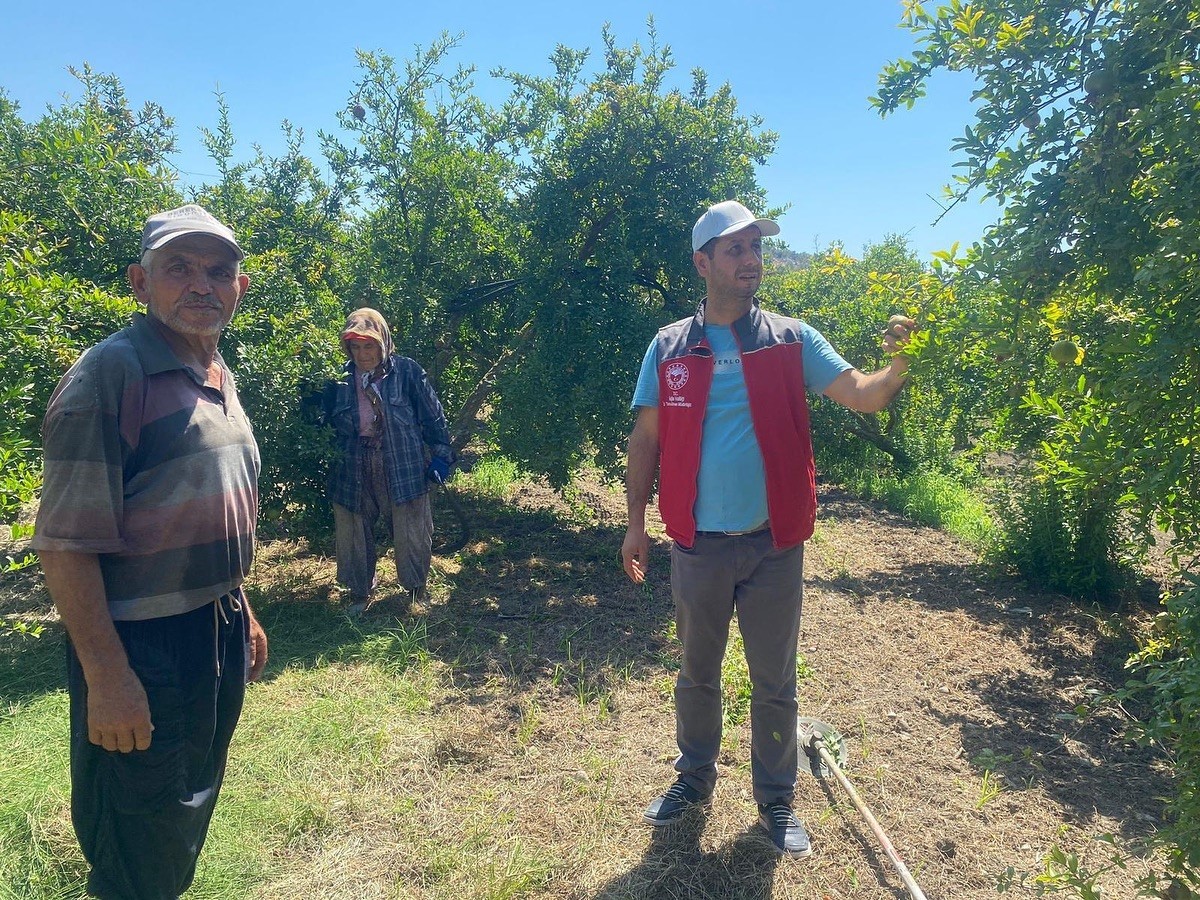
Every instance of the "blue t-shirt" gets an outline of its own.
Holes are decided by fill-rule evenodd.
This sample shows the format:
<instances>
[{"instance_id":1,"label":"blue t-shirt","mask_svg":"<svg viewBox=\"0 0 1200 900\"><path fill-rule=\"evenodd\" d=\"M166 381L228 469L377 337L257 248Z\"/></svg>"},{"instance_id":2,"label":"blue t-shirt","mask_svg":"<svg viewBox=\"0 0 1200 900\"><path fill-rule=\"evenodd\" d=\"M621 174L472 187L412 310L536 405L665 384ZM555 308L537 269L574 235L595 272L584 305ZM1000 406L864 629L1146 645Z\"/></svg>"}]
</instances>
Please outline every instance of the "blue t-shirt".
<instances>
[{"instance_id":1,"label":"blue t-shirt","mask_svg":"<svg viewBox=\"0 0 1200 900\"><path fill-rule=\"evenodd\" d=\"M693 511L697 529L703 531L741 531L760 525L768 519L765 477L762 455L754 432L740 356L734 334L729 326L705 325L705 336L714 354L714 373L703 424L697 500ZM851 367L820 333L802 323L802 358L806 388L820 394L844 371ZM652 341L643 360L631 407L658 406L658 385L656 343Z\"/></svg>"}]
</instances>

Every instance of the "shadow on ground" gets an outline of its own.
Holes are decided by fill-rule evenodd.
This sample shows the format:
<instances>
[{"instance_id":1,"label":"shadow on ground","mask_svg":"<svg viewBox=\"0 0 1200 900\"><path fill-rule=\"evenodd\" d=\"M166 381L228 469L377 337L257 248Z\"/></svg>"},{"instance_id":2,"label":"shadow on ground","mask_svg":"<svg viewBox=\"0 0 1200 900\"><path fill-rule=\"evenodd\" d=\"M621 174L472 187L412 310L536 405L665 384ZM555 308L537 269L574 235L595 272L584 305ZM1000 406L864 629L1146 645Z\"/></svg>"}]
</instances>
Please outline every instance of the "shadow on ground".
<instances>
[{"instance_id":1,"label":"shadow on ground","mask_svg":"<svg viewBox=\"0 0 1200 900\"><path fill-rule=\"evenodd\" d=\"M345 614L331 577L333 562L301 549L300 558L258 562L248 593L271 641L271 659L266 678L284 666L313 666L335 659L361 644L365 636L390 630L422 627L429 652L460 669L501 672L521 684L551 676L569 666L598 674L620 670L624 677L643 675L650 668L660 671L672 609L667 581L668 553L665 544L655 547L657 563L646 585L637 588L624 577L617 558L624 527L565 522L547 510L517 508L498 500L463 495L471 516L473 540L453 556L435 558L428 599L411 606L397 586L390 556L380 563L378 600L366 614L354 620ZM445 540L439 515L435 546ZM453 531L459 527L452 518L445 527Z\"/></svg>"},{"instance_id":2,"label":"shadow on ground","mask_svg":"<svg viewBox=\"0 0 1200 900\"><path fill-rule=\"evenodd\" d=\"M48 693L66 689L66 653L63 635L43 585L39 568L32 566L21 571L5 575L0 581L0 721L14 708Z\"/></svg>"},{"instance_id":3,"label":"shadow on ground","mask_svg":"<svg viewBox=\"0 0 1200 900\"><path fill-rule=\"evenodd\" d=\"M1151 837L1162 821L1164 799L1176 791L1160 751L1137 745L1123 735L1129 722L1110 706L1089 710L1081 704L1074 708L1053 686L1020 671L974 680L966 687L989 712L992 720L985 724L971 716L933 712L944 725L958 727L966 757L978 773L989 771L1002 777L1002 789L1012 793L1037 787L1055 799L1069 822L1083 826L1100 814L1120 824L1120 836L1132 842Z\"/></svg>"},{"instance_id":4,"label":"shadow on ground","mask_svg":"<svg viewBox=\"0 0 1200 900\"><path fill-rule=\"evenodd\" d=\"M647 897L701 900L708 898L763 900L772 896L775 875L780 859L761 830L753 826L714 852L703 851L699 842L707 820L702 810L691 810L682 821L670 826L655 829L642 859L632 868L601 886L594 896L596 900L640 900Z\"/></svg>"}]
</instances>

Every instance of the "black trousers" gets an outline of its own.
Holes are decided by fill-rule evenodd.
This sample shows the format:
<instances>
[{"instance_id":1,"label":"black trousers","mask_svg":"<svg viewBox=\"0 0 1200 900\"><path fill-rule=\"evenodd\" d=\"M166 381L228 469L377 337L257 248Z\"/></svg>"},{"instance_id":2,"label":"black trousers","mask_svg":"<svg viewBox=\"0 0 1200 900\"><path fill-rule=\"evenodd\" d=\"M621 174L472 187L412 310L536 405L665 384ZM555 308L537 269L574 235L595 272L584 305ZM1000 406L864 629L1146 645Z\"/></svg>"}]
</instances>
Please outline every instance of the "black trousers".
<instances>
[{"instance_id":1,"label":"black trousers","mask_svg":"<svg viewBox=\"0 0 1200 900\"><path fill-rule=\"evenodd\" d=\"M249 620L242 610L240 591L185 614L149 620L114 623L131 665L146 690L154 728L149 749L127 753L111 752L88 742L87 687L78 658L68 641L71 747L72 820L81 848L90 866L88 893L104 900L174 900L190 886L221 785L229 744L242 708L249 662Z\"/></svg>"}]
</instances>

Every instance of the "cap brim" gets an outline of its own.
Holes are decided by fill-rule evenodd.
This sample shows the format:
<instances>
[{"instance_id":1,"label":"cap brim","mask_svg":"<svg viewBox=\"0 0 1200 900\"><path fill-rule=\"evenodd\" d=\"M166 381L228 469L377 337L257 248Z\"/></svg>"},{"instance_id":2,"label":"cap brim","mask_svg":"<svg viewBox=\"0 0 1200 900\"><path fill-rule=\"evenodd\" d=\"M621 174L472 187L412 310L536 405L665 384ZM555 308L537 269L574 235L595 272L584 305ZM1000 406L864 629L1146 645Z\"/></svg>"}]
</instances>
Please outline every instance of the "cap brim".
<instances>
[{"instance_id":1,"label":"cap brim","mask_svg":"<svg viewBox=\"0 0 1200 900\"><path fill-rule=\"evenodd\" d=\"M723 237L740 231L753 226L757 226L763 237L777 236L780 232L780 228L777 223L768 219L760 218L752 221L733 225L716 236Z\"/></svg>"},{"instance_id":2,"label":"cap brim","mask_svg":"<svg viewBox=\"0 0 1200 900\"><path fill-rule=\"evenodd\" d=\"M207 231L195 229L188 229L166 235L144 246L142 251L151 250L158 250L170 243L180 238L193 235L202 235L220 242L232 250L239 261L244 260L245 256L244 252L236 243L221 235Z\"/></svg>"}]
</instances>

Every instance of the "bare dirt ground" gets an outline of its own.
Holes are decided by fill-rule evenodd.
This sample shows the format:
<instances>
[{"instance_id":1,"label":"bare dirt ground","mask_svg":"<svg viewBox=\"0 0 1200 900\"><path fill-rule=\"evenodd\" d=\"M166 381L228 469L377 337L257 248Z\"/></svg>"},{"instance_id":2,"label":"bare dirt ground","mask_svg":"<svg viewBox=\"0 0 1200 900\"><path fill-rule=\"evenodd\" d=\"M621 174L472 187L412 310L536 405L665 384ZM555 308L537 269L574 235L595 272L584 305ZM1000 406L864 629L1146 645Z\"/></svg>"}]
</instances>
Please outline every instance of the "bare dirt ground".
<instances>
[{"instance_id":1,"label":"bare dirt ground","mask_svg":"<svg viewBox=\"0 0 1200 900\"><path fill-rule=\"evenodd\" d=\"M802 778L795 803L817 849L807 861L779 860L758 828L750 790L748 721L727 730L713 809L657 832L640 825L644 805L671 782L674 751L671 685L679 648L672 636L667 543L658 532L648 584L637 589L622 576L617 556L624 529L624 496L600 485L581 486L564 498L544 487L523 485L506 502L458 493L472 530L462 551L437 555L430 598L412 608L387 595L360 621L363 632L423 624L431 653L452 674L452 687L437 697L426 724L429 745L380 790L413 792L421 832L452 845L473 839L466 812L472 809L550 862L550 875L508 896L548 898L798 898L890 900L909 896L867 826L837 782ZM801 714L828 721L844 734L848 775L931 900L976 900L992 896L1005 872L1037 874L1052 848L1080 856L1106 898L1134 898L1134 880L1150 866L1139 854L1173 788L1163 759L1123 738L1127 715L1118 707L1079 716L1085 703L1120 686L1133 630L1154 610L1131 602L1117 612L1084 607L992 577L953 539L823 485L817 533L806 549L806 589L800 648L811 675L800 684ZM381 814L325 841L325 848L360 847L345 870L318 854L289 862L292 886L264 886L260 897L427 897L415 887L428 873ZM299 543L264 544L251 595L273 641L270 677L289 665L297 627L340 627L332 559ZM445 498L437 499L438 542L453 542L459 532ZM0 607L35 612L27 582ZM479 847L480 864L495 864L496 848ZM1106 863L1114 847L1125 855L1125 869ZM1033 896L1019 886L1009 896Z\"/></svg>"},{"instance_id":2,"label":"bare dirt ground","mask_svg":"<svg viewBox=\"0 0 1200 900\"><path fill-rule=\"evenodd\" d=\"M1111 834L1116 849L1135 852L1153 831L1172 785L1162 759L1122 738L1127 719L1119 707L1081 717L1083 704L1120 686L1131 643L1128 632L1148 611L1127 607L1119 616L989 577L970 551L946 536L824 485L817 533L806 550L806 590L800 649L814 675L800 684L801 713L831 723L846 737L847 773L929 897L952 900L993 896L1004 871L1037 874L1052 848L1079 855L1088 871L1111 869L1096 880L1105 897L1130 898L1147 862L1134 855L1123 869L1106 864L1113 848L1092 838ZM505 551L496 566L458 570L447 606L430 605L431 634L442 616L453 617L455 640L473 623L523 641L523 671L505 673L510 703L539 706L541 719L529 746L516 749L511 714L491 702L496 687L464 688L483 719L476 732L487 746L488 777L512 784L517 820L552 843L570 844L581 810L547 810L545 800L563 795L545 779L586 779L589 750L610 759L606 813L625 817L617 839L585 863L580 884L548 893L568 897L764 897L891 898L909 895L840 785L804 777L795 804L812 835L817 853L806 861L777 861L755 827L748 771L748 723L728 734L715 803L709 815L654 833L638 824L643 805L671 781L674 749L670 681L678 646L668 638L671 617L666 540L656 544L649 588L640 591L623 579L616 559L624 523L623 496L600 488L582 491L572 502L583 524L564 530L540 518L544 509L564 506L555 494L526 486L514 501L530 513L525 534L498 534ZM551 687L553 673L574 666L611 690L611 714L600 722L579 722L578 700ZM558 770L529 772L529 751L558 761ZM475 526L485 536L504 525L485 516ZM481 674L499 660L486 654L475 663Z\"/></svg>"}]
</instances>

